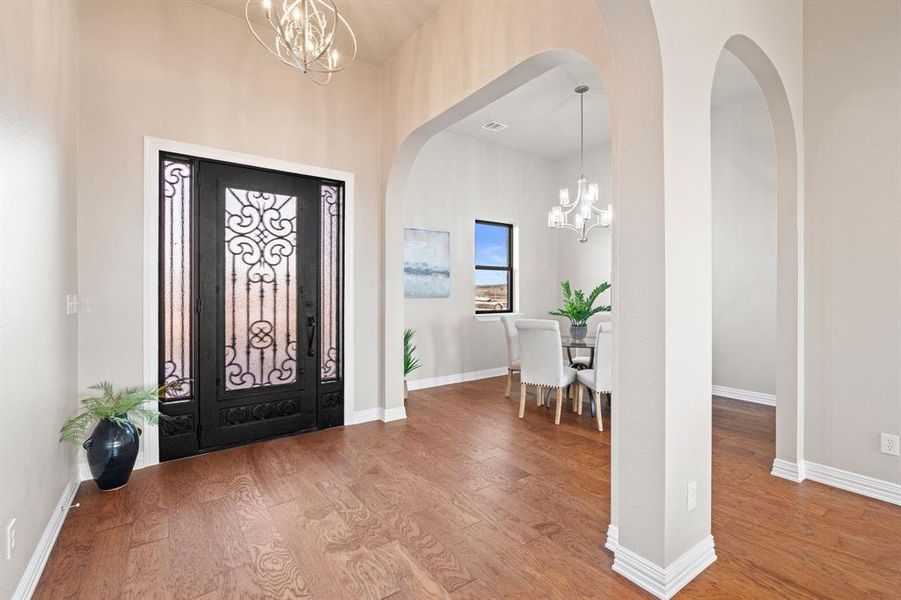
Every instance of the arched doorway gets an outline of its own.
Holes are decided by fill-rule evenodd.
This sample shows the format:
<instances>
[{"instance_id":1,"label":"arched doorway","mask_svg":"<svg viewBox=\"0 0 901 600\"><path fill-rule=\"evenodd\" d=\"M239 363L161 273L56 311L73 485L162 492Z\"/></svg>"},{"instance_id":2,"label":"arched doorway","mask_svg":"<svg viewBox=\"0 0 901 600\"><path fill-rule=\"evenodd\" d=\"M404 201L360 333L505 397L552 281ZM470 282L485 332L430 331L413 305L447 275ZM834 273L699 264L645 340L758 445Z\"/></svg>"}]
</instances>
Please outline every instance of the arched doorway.
<instances>
[{"instance_id":1,"label":"arched doorway","mask_svg":"<svg viewBox=\"0 0 901 600\"><path fill-rule=\"evenodd\" d=\"M804 480L803 465L803 380L800 370L803 366L802 305L802 267L801 252L802 234L801 209L798 190L798 161L795 127L786 91L776 68L760 47L746 35L735 35L726 42L723 48L733 55L751 72L763 95L772 127L775 146L776 244L776 293L775 314L776 336L775 352L776 378L776 446L772 474L794 481Z\"/></svg>"},{"instance_id":2,"label":"arched doorway","mask_svg":"<svg viewBox=\"0 0 901 600\"><path fill-rule=\"evenodd\" d=\"M403 326L402 209L403 192L412 162L422 145L436 132L577 53L595 64L609 94L611 111L613 202L617 206L613 233L614 395L629 402L614 402L612 418L611 519L608 540L610 549L625 548L658 564L664 564L665 508L660 492L666 469L663 451L665 360L664 207L662 67L656 26L650 3L600 0L595 3L545 3L498 3L487 10L477 3L451 4L406 43L413 50L396 59L397 69L387 68L383 98L383 175L386 187L384 225L381 412L386 420L404 417L401 352ZM478 23L478 27L460 27L461 23Z\"/></svg>"}]
</instances>

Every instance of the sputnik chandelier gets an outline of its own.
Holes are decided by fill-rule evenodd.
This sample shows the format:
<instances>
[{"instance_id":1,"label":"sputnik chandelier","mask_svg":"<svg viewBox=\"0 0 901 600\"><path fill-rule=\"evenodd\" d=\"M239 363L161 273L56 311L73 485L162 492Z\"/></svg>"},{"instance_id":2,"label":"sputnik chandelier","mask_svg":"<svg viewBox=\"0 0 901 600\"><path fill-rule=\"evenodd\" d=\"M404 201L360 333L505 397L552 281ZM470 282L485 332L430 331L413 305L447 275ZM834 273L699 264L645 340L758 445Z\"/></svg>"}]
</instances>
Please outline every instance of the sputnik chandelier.
<instances>
[{"instance_id":1,"label":"sputnik chandelier","mask_svg":"<svg viewBox=\"0 0 901 600\"><path fill-rule=\"evenodd\" d=\"M245 18L252 33L259 43L283 63L300 70L316 83L322 85L329 83L333 73L343 70L354 60L357 52L357 42L352 29L331 0L247 0L245 8Z\"/></svg>"},{"instance_id":2,"label":"sputnik chandelier","mask_svg":"<svg viewBox=\"0 0 901 600\"><path fill-rule=\"evenodd\" d=\"M576 192L576 198L571 201L568 187L559 190L559 205L554 205L548 214L548 227L559 229L569 229L577 232L579 242L587 242L589 233L594 229L600 227L610 227L612 220L612 206L608 204L605 209L597 208L598 194L598 183L589 183L584 174L584 94L590 89L586 86L580 85L573 90L580 96L580 176L577 181ZM569 221L572 214L572 222Z\"/></svg>"}]
</instances>

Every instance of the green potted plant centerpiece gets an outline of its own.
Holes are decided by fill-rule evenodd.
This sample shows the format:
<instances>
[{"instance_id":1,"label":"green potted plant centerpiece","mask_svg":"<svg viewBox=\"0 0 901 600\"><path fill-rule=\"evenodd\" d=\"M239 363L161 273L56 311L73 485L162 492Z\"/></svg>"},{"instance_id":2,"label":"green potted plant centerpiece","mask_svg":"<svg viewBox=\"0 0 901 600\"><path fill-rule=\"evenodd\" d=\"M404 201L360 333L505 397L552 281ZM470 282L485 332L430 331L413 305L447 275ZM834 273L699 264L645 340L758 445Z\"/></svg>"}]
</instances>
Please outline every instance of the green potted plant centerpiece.
<instances>
[{"instance_id":1,"label":"green potted plant centerpiece","mask_svg":"<svg viewBox=\"0 0 901 600\"><path fill-rule=\"evenodd\" d=\"M413 344L414 330L407 327L404 332L404 401L408 396L408 390L406 378L408 375L421 366L419 359L414 356L417 347Z\"/></svg>"},{"instance_id":2,"label":"green potted plant centerpiece","mask_svg":"<svg viewBox=\"0 0 901 600\"><path fill-rule=\"evenodd\" d=\"M550 315L567 318L571 322L570 335L575 340L584 339L587 333L587 322L590 317L600 312L608 312L612 309L610 305L593 306L599 295L611 287L608 282L603 282L592 290L587 298L581 289L572 290L569 280L565 280L561 284L563 295L563 307L549 313Z\"/></svg>"},{"instance_id":3,"label":"green potted plant centerpiece","mask_svg":"<svg viewBox=\"0 0 901 600\"><path fill-rule=\"evenodd\" d=\"M157 423L160 415L155 406L161 395L171 389L178 389L185 381L180 380L167 383L161 386L148 388L128 388L115 392L111 383L105 381L88 388L101 393L81 401L82 411L64 424L60 432L60 440L82 446L86 451L91 472L98 487L103 491L110 491L126 486L133 469L139 448L139 437L142 432L133 421L138 418L152 424ZM96 423L90 436L85 439L88 427Z\"/></svg>"}]
</instances>

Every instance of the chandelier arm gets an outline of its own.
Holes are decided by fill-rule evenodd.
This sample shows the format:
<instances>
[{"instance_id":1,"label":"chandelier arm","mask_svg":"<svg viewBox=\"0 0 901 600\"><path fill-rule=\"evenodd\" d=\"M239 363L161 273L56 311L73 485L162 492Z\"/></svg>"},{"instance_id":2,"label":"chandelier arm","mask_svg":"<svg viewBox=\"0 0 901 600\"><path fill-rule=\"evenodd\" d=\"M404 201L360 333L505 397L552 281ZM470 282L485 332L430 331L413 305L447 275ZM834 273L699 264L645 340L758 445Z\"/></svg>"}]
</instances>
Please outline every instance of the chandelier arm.
<instances>
[{"instance_id":1,"label":"chandelier arm","mask_svg":"<svg viewBox=\"0 0 901 600\"><path fill-rule=\"evenodd\" d=\"M335 15L335 22L329 37L329 43L324 46L324 50L316 57L312 59L307 67L308 71L320 73L334 73L339 72L345 69L355 60L358 48L356 37L345 18L339 12L334 2L330 2L333 11ZM324 64L322 69L311 68L312 64L317 63L332 47L334 43L339 21L342 23L349 34L353 45L353 51L344 66L326 66Z\"/></svg>"},{"instance_id":2,"label":"chandelier arm","mask_svg":"<svg viewBox=\"0 0 901 600\"><path fill-rule=\"evenodd\" d=\"M319 34L325 42L320 44L322 48L316 56L311 58L308 63L317 62L327 53L334 43L334 36L337 28L338 20L337 21L338 12L336 7L333 2L330 2L332 10L336 17L330 32L326 33L327 27L327 23L323 23L324 19L321 15L320 11L314 7L314 10L318 27ZM311 0L315 3L317 0Z\"/></svg>"},{"instance_id":3,"label":"chandelier arm","mask_svg":"<svg viewBox=\"0 0 901 600\"><path fill-rule=\"evenodd\" d=\"M245 17L252 34L260 45L273 56L283 63L294 68L298 68L298 65L287 60L278 53L272 50L261 38L254 29L247 11L252 0L248 0L245 10Z\"/></svg>"},{"instance_id":4,"label":"chandelier arm","mask_svg":"<svg viewBox=\"0 0 901 600\"><path fill-rule=\"evenodd\" d=\"M596 221L596 222L592 224L586 229L585 233L586 235L591 231L596 228L601 227L606 227L599 221Z\"/></svg>"}]
</instances>

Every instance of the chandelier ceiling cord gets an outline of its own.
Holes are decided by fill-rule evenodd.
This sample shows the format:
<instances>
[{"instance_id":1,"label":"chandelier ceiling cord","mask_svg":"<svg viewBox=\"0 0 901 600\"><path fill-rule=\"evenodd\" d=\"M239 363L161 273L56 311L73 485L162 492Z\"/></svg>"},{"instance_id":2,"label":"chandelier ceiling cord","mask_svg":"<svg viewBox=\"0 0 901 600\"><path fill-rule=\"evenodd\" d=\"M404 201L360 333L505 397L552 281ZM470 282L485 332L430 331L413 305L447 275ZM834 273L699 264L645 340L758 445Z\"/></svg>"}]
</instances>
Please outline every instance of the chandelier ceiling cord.
<instances>
[{"instance_id":1,"label":"chandelier ceiling cord","mask_svg":"<svg viewBox=\"0 0 901 600\"><path fill-rule=\"evenodd\" d=\"M590 231L599 227L610 227L612 219L612 206L608 204L605 209L601 209L596 206L599 194L597 183L589 183L584 174L584 94L590 89L586 86L580 85L573 90L579 95L580 103L580 175L577 181L577 187L576 198L571 201L568 187L559 190L559 204L552 207L548 214L548 227L559 229L569 229L577 232L579 242L586 242Z\"/></svg>"},{"instance_id":2,"label":"chandelier ceiling cord","mask_svg":"<svg viewBox=\"0 0 901 600\"><path fill-rule=\"evenodd\" d=\"M282 63L300 70L316 83L322 85L329 83L333 74L344 69L352 63L357 54L357 42L352 29L331 0L247 0L245 7L246 22L257 41Z\"/></svg>"}]
</instances>

